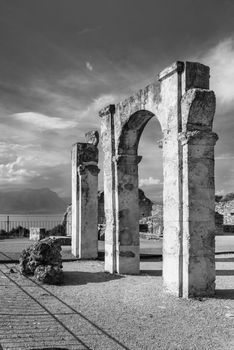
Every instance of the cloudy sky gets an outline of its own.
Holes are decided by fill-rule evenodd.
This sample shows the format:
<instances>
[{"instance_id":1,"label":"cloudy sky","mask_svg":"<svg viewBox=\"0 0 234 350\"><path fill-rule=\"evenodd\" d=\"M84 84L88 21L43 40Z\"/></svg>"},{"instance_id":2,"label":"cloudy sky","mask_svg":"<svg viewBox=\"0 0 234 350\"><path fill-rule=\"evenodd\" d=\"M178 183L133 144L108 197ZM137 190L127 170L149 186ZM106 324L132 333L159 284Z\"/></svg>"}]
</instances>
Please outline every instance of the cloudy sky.
<instances>
[{"instance_id":1,"label":"cloudy sky","mask_svg":"<svg viewBox=\"0 0 234 350\"><path fill-rule=\"evenodd\" d=\"M70 174L70 155L71 145L76 142L84 142L84 133L89 130L99 128L98 110L104 106L119 101L154 80L162 69L176 60L192 60L201 62L211 67L211 88L215 91L217 98L217 108L214 125L214 130L220 135L216 148L216 193L234 192L234 13L234 1L227 0L85 0L0 0L0 124L1 129L0 148L0 190L16 188L37 188L48 187L62 196L69 196L71 187ZM162 192L162 168L161 151L157 146L157 141L162 137L159 123L153 118L147 126L142 136L139 148L139 152L144 158L139 167L141 186L152 199L159 200ZM104 175L100 172L100 184Z\"/></svg>"}]
</instances>

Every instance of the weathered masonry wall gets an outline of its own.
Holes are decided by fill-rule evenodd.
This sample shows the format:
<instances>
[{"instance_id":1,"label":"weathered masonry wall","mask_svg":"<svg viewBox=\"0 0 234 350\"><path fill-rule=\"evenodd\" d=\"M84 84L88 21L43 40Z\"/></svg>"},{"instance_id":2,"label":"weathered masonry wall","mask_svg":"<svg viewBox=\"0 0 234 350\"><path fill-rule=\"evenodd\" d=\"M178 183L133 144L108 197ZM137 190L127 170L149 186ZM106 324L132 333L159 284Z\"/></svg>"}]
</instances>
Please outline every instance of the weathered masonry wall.
<instances>
[{"instance_id":1,"label":"weathered masonry wall","mask_svg":"<svg viewBox=\"0 0 234 350\"><path fill-rule=\"evenodd\" d=\"M145 126L150 119L156 116L160 123L163 135L162 145L163 149L164 192L163 199L164 210L163 271L164 288L172 294L185 297L214 294L215 269L214 258L214 146L218 136L212 132L212 125L215 109L215 97L213 92L209 90L209 67L193 62L176 62L159 74L159 79L121 103L108 106L100 112L101 122L102 143L104 152L104 184L106 225L105 240L105 271L132 274L139 273L139 250L138 165L141 159L138 153L138 144Z\"/></svg>"},{"instance_id":2,"label":"weathered masonry wall","mask_svg":"<svg viewBox=\"0 0 234 350\"><path fill-rule=\"evenodd\" d=\"M92 259L97 258L98 252L97 226L98 214L98 176L99 170L97 165L98 163L98 153L97 144L85 143L75 143L72 148L72 254L79 258L86 259Z\"/></svg>"}]
</instances>

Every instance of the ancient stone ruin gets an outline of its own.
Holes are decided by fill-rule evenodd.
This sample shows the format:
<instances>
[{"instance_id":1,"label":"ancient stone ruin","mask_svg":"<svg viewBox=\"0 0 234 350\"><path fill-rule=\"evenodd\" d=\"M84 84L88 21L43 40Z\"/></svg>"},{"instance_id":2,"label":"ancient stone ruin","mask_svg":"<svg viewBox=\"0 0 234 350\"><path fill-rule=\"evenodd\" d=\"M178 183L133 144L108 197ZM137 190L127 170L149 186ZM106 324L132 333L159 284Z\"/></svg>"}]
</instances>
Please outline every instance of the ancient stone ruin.
<instances>
[{"instance_id":1,"label":"ancient stone ruin","mask_svg":"<svg viewBox=\"0 0 234 350\"><path fill-rule=\"evenodd\" d=\"M121 103L104 108L100 113L101 121L101 134L104 153L104 183L106 226L105 239L105 270L111 272L135 274L139 273L138 193L138 165L141 159L138 153L138 144L145 125L153 116L159 119L163 135L163 152L164 196L163 200L164 212L163 267L163 279L165 289L175 295L185 297L203 295L213 295L215 289L214 228L214 146L218 136L212 132L212 124L215 111L215 94L209 90L209 67L193 62L177 62L159 74L159 79Z\"/></svg>"},{"instance_id":2,"label":"ancient stone ruin","mask_svg":"<svg viewBox=\"0 0 234 350\"><path fill-rule=\"evenodd\" d=\"M102 145L104 153L104 186L106 227L105 232L105 270L111 273L130 274L138 274L140 265L139 244L138 166L141 157L138 153L138 146L141 135L148 121L152 118L158 118L163 136L161 143L163 154L164 192L163 199L163 281L165 290L179 297L212 296L215 291L215 231L214 208L215 199L214 182L214 146L218 138L212 131L212 127L215 110L215 93L209 90L209 67L195 62L176 62L161 72L154 82L119 104L112 104L100 111ZM79 143L73 146L72 157L73 168L72 189L72 250L75 255L81 257L95 257L97 253L96 243L97 237L96 229L98 156L97 146L95 141L91 143Z\"/></svg>"},{"instance_id":3,"label":"ancient stone ruin","mask_svg":"<svg viewBox=\"0 0 234 350\"><path fill-rule=\"evenodd\" d=\"M98 251L97 231L98 207L98 201L97 197L98 189L98 177L99 169L97 165L98 163L98 150L97 146L99 141L99 137L97 131L92 131L86 134L86 143L76 143L72 148L72 252L75 257L86 259L97 259Z\"/></svg>"}]
</instances>

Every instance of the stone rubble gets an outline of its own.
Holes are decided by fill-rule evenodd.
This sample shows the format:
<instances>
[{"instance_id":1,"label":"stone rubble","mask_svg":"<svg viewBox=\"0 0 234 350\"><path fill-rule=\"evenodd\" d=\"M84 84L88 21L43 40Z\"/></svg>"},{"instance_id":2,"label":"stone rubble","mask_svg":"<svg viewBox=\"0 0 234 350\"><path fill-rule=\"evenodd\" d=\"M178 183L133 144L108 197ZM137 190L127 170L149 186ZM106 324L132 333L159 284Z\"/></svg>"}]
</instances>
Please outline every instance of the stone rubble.
<instances>
[{"instance_id":1,"label":"stone rubble","mask_svg":"<svg viewBox=\"0 0 234 350\"><path fill-rule=\"evenodd\" d=\"M34 275L37 280L44 283L53 284L59 284L63 282L62 262L61 247L59 243L55 239L51 238L47 238L35 243L26 249L22 251L19 261L20 272L24 275Z\"/></svg>"}]
</instances>

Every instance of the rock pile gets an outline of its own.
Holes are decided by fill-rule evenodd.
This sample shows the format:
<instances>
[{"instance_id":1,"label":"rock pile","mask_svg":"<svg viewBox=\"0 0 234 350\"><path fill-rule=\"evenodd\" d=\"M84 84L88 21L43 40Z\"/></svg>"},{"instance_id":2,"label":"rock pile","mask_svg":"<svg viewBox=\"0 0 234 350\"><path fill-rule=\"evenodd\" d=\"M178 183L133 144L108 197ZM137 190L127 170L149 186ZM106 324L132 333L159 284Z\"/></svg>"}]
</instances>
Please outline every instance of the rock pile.
<instances>
[{"instance_id":1,"label":"rock pile","mask_svg":"<svg viewBox=\"0 0 234 350\"><path fill-rule=\"evenodd\" d=\"M63 279L62 264L61 247L59 243L54 239L50 238L46 238L37 242L26 249L22 253L19 260L19 264L21 273L25 275L34 275L38 281L45 283L52 284L61 284Z\"/></svg>"}]
</instances>

